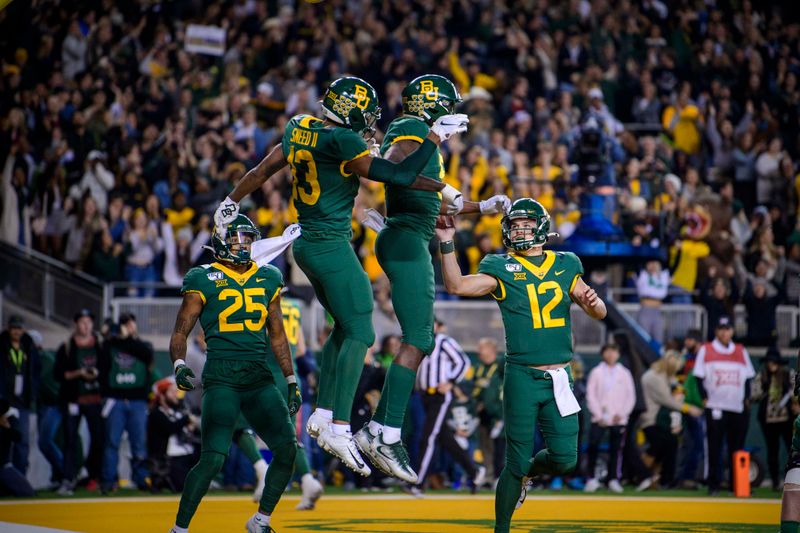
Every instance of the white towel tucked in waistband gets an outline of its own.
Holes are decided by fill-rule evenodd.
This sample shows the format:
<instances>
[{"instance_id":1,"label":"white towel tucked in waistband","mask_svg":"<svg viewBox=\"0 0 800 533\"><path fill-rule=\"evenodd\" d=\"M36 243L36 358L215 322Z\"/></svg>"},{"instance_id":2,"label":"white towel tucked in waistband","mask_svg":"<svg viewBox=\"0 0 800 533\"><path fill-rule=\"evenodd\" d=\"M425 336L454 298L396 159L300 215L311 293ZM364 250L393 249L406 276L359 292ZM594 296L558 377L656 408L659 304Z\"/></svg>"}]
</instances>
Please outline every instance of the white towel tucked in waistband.
<instances>
[{"instance_id":1,"label":"white towel tucked in waistband","mask_svg":"<svg viewBox=\"0 0 800 533\"><path fill-rule=\"evenodd\" d=\"M560 368L556 369L544 371L551 376L553 383L554 396L560 415L564 417L571 415L580 411L580 407L574 395L569 383L569 377L565 368Z\"/></svg>"},{"instance_id":2,"label":"white towel tucked in waistband","mask_svg":"<svg viewBox=\"0 0 800 533\"><path fill-rule=\"evenodd\" d=\"M385 222L385 218L377 211L370 208L365 210L365 218L361 221L363 225L374 230L376 233L380 233L386 226Z\"/></svg>"},{"instance_id":3,"label":"white towel tucked in waistband","mask_svg":"<svg viewBox=\"0 0 800 533\"><path fill-rule=\"evenodd\" d=\"M252 243L251 250L251 259L260 267L268 264L278 256L295 240L300 237L301 233L299 224L292 224L286 228L281 236L258 240Z\"/></svg>"}]
</instances>

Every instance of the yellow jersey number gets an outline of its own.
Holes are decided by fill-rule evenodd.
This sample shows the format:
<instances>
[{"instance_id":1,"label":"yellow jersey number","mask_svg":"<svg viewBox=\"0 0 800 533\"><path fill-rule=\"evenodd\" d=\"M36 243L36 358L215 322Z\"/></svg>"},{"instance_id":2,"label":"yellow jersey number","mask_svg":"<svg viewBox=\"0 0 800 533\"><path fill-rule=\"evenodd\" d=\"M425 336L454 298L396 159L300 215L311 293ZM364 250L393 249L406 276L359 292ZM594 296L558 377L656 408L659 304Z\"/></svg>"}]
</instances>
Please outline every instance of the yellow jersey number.
<instances>
[{"instance_id":1,"label":"yellow jersey number","mask_svg":"<svg viewBox=\"0 0 800 533\"><path fill-rule=\"evenodd\" d=\"M320 196L321 192L316 164L310 151L305 149L296 149L291 145L288 161L293 177L293 197L295 201L301 201L304 205L312 206L316 204Z\"/></svg>"},{"instance_id":2,"label":"yellow jersey number","mask_svg":"<svg viewBox=\"0 0 800 533\"><path fill-rule=\"evenodd\" d=\"M265 297L265 288L246 288L241 292L235 289L228 288L219 293L219 300L222 301L233 299L232 303L219 314L219 330L221 333L230 332L243 332L245 328L251 331L261 331L264 327L268 313L267 307L261 302L253 300L256 297ZM243 304L247 313L258 313L258 319L246 319L241 322L229 322L230 316L241 309Z\"/></svg>"},{"instance_id":3,"label":"yellow jersey number","mask_svg":"<svg viewBox=\"0 0 800 533\"><path fill-rule=\"evenodd\" d=\"M563 293L561 286L555 281L550 280L538 284L538 288L535 284L527 284L527 290L529 298L534 329L563 327L566 323L564 318L552 318L551 313L556 306L562 301ZM540 311L540 305L538 295L544 295L552 289L554 293L552 297Z\"/></svg>"},{"instance_id":4,"label":"yellow jersey number","mask_svg":"<svg viewBox=\"0 0 800 533\"><path fill-rule=\"evenodd\" d=\"M299 341L300 323L300 309L296 307L286 304L282 300L282 312L285 332L289 343L295 347Z\"/></svg>"}]
</instances>

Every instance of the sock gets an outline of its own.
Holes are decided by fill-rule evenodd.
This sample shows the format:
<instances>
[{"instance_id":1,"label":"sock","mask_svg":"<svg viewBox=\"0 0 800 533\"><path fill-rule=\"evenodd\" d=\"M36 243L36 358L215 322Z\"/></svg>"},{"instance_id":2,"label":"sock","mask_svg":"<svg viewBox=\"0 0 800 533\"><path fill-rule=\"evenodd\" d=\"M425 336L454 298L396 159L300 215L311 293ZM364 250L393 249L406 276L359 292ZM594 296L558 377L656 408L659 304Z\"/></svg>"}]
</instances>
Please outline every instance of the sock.
<instances>
[{"instance_id":1,"label":"sock","mask_svg":"<svg viewBox=\"0 0 800 533\"><path fill-rule=\"evenodd\" d=\"M396 363L391 365L388 370L382 392L381 399L386 398L386 412L383 424L388 427L398 428L402 427L406 409L416 378L416 371Z\"/></svg>"},{"instance_id":2,"label":"sock","mask_svg":"<svg viewBox=\"0 0 800 533\"><path fill-rule=\"evenodd\" d=\"M800 522L796 521L781 520L780 527L780 533L796 533L800 532Z\"/></svg>"},{"instance_id":3,"label":"sock","mask_svg":"<svg viewBox=\"0 0 800 533\"><path fill-rule=\"evenodd\" d=\"M270 516L284 492L291 478L298 449L296 443L292 442L277 447L273 449L273 458L268 468L265 480L265 487L259 505L259 513Z\"/></svg>"},{"instance_id":4,"label":"sock","mask_svg":"<svg viewBox=\"0 0 800 533\"><path fill-rule=\"evenodd\" d=\"M508 468L504 468L499 478L497 483L495 503L495 533L508 533L510 529L511 518L515 510L515 507L519 499L522 487L522 478L515 477Z\"/></svg>"},{"instance_id":5,"label":"sock","mask_svg":"<svg viewBox=\"0 0 800 533\"><path fill-rule=\"evenodd\" d=\"M328 338L323 346L320 359L320 366L317 402L318 409L322 407L329 410L333 408L337 377L337 360L341 347L343 339L338 327L334 326Z\"/></svg>"},{"instance_id":6,"label":"sock","mask_svg":"<svg viewBox=\"0 0 800 533\"><path fill-rule=\"evenodd\" d=\"M384 427L382 423L377 422L373 416L373 419L369 422L368 427L369 432L374 436L378 435L382 432Z\"/></svg>"},{"instance_id":7,"label":"sock","mask_svg":"<svg viewBox=\"0 0 800 533\"><path fill-rule=\"evenodd\" d=\"M364 361L368 346L361 342L349 338L344 340L336 362L336 388L334 398L333 414L334 420L350 422L353 401L364 365Z\"/></svg>"},{"instance_id":8,"label":"sock","mask_svg":"<svg viewBox=\"0 0 800 533\"><path fill-rule=\"evenodd\" d=\"M401 435L401 428L399 428L388 426L384 426L382 434L382 439L385 444L392 444L400 441Z\"/></svg>"},{"instance_id":9,"label":"sock","mask_svg":"<svg viewBox=\"0 0 800 533\"><path fill-rule=\"evenodd\" d=\"M264 479L266 475L268 468L266 461L262 458L254 463L253 464L257 479Z\"/></svg>"},{"instance_id":10,"label":"sock","mask_svg":"<svg viewBox=\"0 0 800 533\"><path fill-rule=\"evenodd\" d=\"M332 431L334 435L346 435L351 433L350 424L339 424L335 423L331 425Z\"/></svg>"},{"instance_id":11,"label":"sock","mask_svg":"<svg viewBox=\"0 0 800 533\"><path fill-rule=\"evenodd\" d=\"M267 526L271 525L270 524L270 515L265 514L260 511L258 511L255 515L255 520L258 525Z\"/></svg>"},{"instance_id":12,"label":"sock","mask_svg":"<svg viewBox=\"0 0 800 533\"><path fill-rule=\"evenodd\" d=\"M251 464L255 465L258 461L263 460L258 448L256 440L252 433L248 430L242 431L236 443Z\"/></svg>"},{"instance_id":13,"label":"sock","mask_svg":"<svg viewBox=\"0 0 800 533\"><path fill-rule=\"evenodd\" d=\"M370 426L372 427L373 422L375 423L375 427L381 427L385 424L386 414L386 405L389 397L385 394L386 384L388 380L388 372L387 374L378 404L375 411L372 416ZM373 435L377 435L376 431L369 429Z\"/></svg>"},{"instance_id":14,"label":"sock","mask_svg":"<svg viewBox=\"0 0 800 533\"><path fill-rule=\"evenodd\" d=\"M174 525L172 529L174 533L188 533L188 528L184 528L177 525Z\"/></svg>"},{"instance_id":15,"label":"sock","mask_svg":"<svg viewBox=\"0 0 800 533\"><path fill-rule=\"evenodd\" d=\"M308 459L305 450L302 446L299 446L297 450L295 459L294 468L294 475L301 478L307 475L310 475L310 471L311 471Z\"/></svg>"},{"instance_id":16,"label":"sock","mask_svg":"<svg viewBox=\"0 0 800 533\"><path fill-rule=\"evenodd\" d=\"M210 483L223 467L226 456L215 452L202 452L198 463L191 469L186 478L184 489L182 493L175 524L182 528L187 528L201 500L208 490Z\"/></svg>"}]
</instances>

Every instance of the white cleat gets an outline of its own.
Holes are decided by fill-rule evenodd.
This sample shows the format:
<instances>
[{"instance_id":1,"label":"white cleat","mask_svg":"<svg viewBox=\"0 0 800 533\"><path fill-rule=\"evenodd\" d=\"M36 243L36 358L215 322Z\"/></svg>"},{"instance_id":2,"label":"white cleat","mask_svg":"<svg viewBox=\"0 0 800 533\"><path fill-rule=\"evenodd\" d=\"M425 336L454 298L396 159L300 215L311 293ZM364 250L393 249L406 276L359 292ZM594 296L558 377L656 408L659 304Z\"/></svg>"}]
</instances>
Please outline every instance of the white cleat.
<instances>
[{"instance_id":1,"label":"white cleat","mask_svg":"<svg viewBox=\"0 0 800 533\"><path fill-rule=\"evenodd\" d=\"M275 533L275 530L271 528L269 524L262 524L257 518L258 513L256 513L246 522L245 528L248 533Z\"/></svg>"},{"instance_id":2,"label":"white cleat","mask_svg":"<svg viewBox=\"0 0 800 533\"><path fill-rule=\"evenodd\" d=\"M315 410L309 417L306 424L306 429L309 436L313 438L318 438L324 428L327 428L331 423L329 420L321 415Z\"/></svg>"},{"instance_id":3,"label":"white cleat","mask_svg":"<svg viewBox=\"0 0 800 533\"><path fill-rule=\"evenodd\" d=\"M361 456L351 434L349 433L342 435L334 434L332 428L326 427L319 435L317 439L318 445L327 452L337 457L349 468L355 472L365 477L371 475L371 470Z\"/></svg>"},{"instance_id":4,"label":"white cleat","mask_svg":"<svg viewBox=\"0 0 800 533\"><path fill-rule=\"evenodd\" d=\"M532 478L526 477L523 479L521 491L519 499L514 509L519 509L524 502L527 496L527 492L533 488L533 482Z\"/></svg>"},{"instance_id":5,"label":"white cleat","mask_svg":"<svg viewBox=\"0 0 800 533\"><path fill-rule=\"evenodd\" d=\"M321 496L324 490L322 484L310 474L305 474L301 480L302 497L300 503L294 508L297 510L314 510L316 502Z\"/></svg>"},{"instance_id":6,"label":"white cleat","mask_svg":"<svg viewBox=\"0 0 800 533\"><path fill-rule=\"evenodd\" d=\"M365 455L375 467L388 476L395 476L392 472L385 468L382 462L373 457L372 448L373 442L378 438L369 431L368 424L365 424L363 428L354 434L353 438L357 446L363 455Z\"/></svg>"},{"instance_id":7,"label":"white cleat","mask_svg":"<svg viewBox=\"0 0 800 533\"><path fill-rule=\"evenodd\" d=\"M383 440L383 434L373 438L367 454L372 463L376 465L381 471L395 477L412 485L418 484L418 474L410 467L410 460L408 454L402 441L390 444L386 444Z\"/></svg>"}]
</instances>

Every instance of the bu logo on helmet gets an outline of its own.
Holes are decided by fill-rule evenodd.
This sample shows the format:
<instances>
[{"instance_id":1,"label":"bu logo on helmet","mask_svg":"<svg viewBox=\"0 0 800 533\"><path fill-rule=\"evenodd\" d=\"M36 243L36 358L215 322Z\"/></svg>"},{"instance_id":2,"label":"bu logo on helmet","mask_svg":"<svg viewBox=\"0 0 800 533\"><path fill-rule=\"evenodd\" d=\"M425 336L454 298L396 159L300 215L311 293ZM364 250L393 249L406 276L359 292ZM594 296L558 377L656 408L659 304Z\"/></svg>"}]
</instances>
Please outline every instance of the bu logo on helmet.
<instances>
[{"instance_id":1,"label":"bu logo on helmet","mask_svg":"<svg viewBox=\"0 0 800 533\"><path fill-rule=\"evenodd\" d=\"M370 101L366 88L360 85L355 85L355 91L353 96L356 101L356 104L360 109L365 110L367 107Z\"/></svg>"},{"instance_id":2,"label":"bu logo on helmet","mask_svg":"<svg viewBox=\"0 0 800 533\"><path fill-rule=\"evenodd\" d=\"M422 80L420 83L420 90L424 95L426 99L434 101L438 99L438 88L434 84L432 80Z\"/></svg>"}]
</instances>

